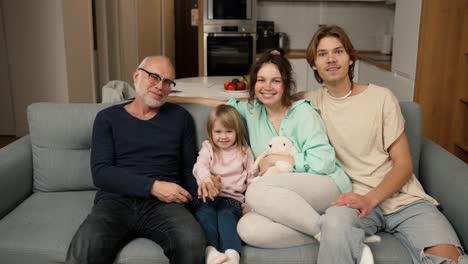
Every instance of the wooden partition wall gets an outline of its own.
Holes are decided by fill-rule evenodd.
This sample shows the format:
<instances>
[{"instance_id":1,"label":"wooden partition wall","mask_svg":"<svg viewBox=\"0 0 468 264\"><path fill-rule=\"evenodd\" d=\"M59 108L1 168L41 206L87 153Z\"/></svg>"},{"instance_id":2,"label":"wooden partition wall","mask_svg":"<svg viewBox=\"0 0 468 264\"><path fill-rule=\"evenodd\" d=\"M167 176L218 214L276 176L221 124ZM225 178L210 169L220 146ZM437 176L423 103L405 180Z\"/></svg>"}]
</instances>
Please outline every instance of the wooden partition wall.
<instances>
[{"instance_id":1,"label":"wooden partition wall","mask_svg":"<svg viewBox=\"0 0 468 264\"><path fill-rule=\"evenodd\" d=\"M423 116L423 134L468 163L468 0L452 0L448 1L432 0L423 0L419 41L418 59L415 89L415 101L421 105Z\"/></svg>"}]
</instances>

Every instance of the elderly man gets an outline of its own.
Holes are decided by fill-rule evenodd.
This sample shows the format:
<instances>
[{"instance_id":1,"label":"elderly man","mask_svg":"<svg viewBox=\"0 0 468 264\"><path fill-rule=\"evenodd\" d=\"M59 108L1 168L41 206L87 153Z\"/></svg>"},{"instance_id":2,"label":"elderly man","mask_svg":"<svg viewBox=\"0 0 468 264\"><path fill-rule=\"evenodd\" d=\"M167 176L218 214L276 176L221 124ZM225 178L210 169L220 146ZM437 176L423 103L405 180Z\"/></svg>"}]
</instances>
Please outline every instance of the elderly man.
<instances>
[{"instance_id":1,"label":"elderly man","mask_svg":"<svg viewBox=\"0 0 468 264\"><path fill-rule=\"evenodd\" d=\"M164 102L174 84L174 68L169 59L161 56L146 57L133 74L137 97L131 102L112 106L99 112L95 120L92 137L91 166L94 183L99 189L91 212L79 228L69 246L66 263L112 263L121 249L134 238L143 237L151 240L160 245L171 263L204 263L205 238L202 230L185 205L191 203L197 187L191 171L197 156L194 123L189 113L180 106Z\"/></svg>"}]
</instances>

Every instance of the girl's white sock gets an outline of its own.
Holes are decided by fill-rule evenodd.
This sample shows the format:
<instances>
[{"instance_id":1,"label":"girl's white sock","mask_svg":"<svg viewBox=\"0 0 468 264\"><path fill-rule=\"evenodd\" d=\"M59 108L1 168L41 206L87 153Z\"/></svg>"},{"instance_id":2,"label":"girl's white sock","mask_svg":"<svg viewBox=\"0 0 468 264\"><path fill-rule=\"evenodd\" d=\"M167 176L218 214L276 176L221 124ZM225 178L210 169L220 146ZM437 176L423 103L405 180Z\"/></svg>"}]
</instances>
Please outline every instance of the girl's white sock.
<instances>
[{"instance_id":1,"label":"girl's white sock","mask_svg":"<svg viewBox=\"0 0 468 264\"><path fill-rule=\"evenodd\" d=\"M240 256L238 252L237 251L232 249L229 249L225 251L225 255L229 258L228 259L227 263L230 264L239 264L240 260Z\"/></svg>"},{"instance_id":2,"label":"girl's white sock","mask_svg":"<svg viewBox=\"0 0 468 264\"><path fill-rule=\"evenodd\" d=\"M220 252L215 248L212 246L208 246L206 249L205 253L206 255L206 264L220 264L226 262L228 259L227 255Z\"/></svg>"},{"instance_id":3,"label":"girl's white sock","mask_svg":"<svg viewBox=\"0 0 468 264\"><path fill-rule=\"evenodd\" d=\"M321 234L321 232L320 232L314 236L315 239L320 242Z\"/></svg>"}]
</instances>

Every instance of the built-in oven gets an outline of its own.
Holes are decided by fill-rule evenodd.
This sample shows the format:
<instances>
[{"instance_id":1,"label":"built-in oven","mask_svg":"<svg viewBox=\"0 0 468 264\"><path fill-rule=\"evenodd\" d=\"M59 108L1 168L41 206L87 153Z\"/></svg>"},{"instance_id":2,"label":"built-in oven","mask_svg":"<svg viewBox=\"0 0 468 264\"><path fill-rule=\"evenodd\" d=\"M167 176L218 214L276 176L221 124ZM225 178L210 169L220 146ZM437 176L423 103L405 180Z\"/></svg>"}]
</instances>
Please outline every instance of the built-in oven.
<instances>
[{"instance_id":1,"label":"built-in oven","mask_svg":"<svg viewBox=\"0 0 468 264\"><path fill-rule=\"evenodd\" d=\"M218 26L206 27L205 25L204 42L204 54L205 76L238 76L247 75L252 64L255 60L256 46L256 31L252 28L240 28L236 26Z\"/></svg>"},{"instance_id":2,"label":"built-in oven","mask_svg":"<svg viewBox=\"0 0 468 264\"><path fill-rule=\"evenodd\" d=\"M256 6L257 0L204 0L204 24L206 25L213 24L217 25L221 24L226 25L235 25L239 26L250 25L255 25L256 21Z\"/></svg>"}]
</instances>

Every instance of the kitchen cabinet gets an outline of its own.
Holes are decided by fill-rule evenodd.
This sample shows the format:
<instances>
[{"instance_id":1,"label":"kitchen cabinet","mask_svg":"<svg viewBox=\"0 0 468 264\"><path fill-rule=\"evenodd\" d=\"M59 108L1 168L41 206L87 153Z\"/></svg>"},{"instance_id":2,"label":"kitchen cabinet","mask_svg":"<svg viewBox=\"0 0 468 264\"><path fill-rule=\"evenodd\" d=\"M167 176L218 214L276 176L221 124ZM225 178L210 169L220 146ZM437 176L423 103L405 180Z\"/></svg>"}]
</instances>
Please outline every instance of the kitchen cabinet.
<instances>
[{"instance_id":1,"label":"kitchen cabinet","mask_svg":"<svg viewBox=\"0 0 468 264\"><path fill-rule=\"evenodd\" d=\"M395 95L399 101L413 101L418 49L420 19L421 15L421 0L414 0L410 1L404 0L396 0L393 42L392 55L391 71L382 69L363 61L360 62L359 79L360 83L373 83L390 89Z\"/></svg>"},{"instance_id":2,"label":"kitchen cabinet","mask_svg":"<svg viewBox=\"0 0 468 264\"><path fill-rule=\"evenodd\" d=\"M296 91L298 92L308 90L307 75L308 68L310 68L305 59L290 59L290 62L292 67L293 73L293 77L296 83Z\"/></svg>"},{"instance_id":3,"label":"kitchen cabinet","mask_svg":"<svg viewBox=\"0 0 468 264\"><path fill-rule=\"evenodd\" d=\"M310 90L317 89L322 86L322 85L315 80L314 74L306 59L289 59L292 67L293 73L293 77L296 82L296 90L297 92Z\"/></svg>"},{"instance_id":4,"label":"kitchen cabinet","mask_svg":"<svg viewBox=\"0 0 468 264\"><path fill-rule=\"evenodd\" d=\"M415 80L418 49L419 30L420 22L422 0L396 0L394 26L394 30L392 55L392 71L400 75L408 78L414 81Z\"/></svg>"},{"instance_id":5,"label":"kitchen cabinet","mask_svg":"<svg viewBox=\"0 0 468 264\"><path fill-rule=\"evenodd\" d=\"M423 135L440 145L468 163L468 74L468 30L468 0L452 0L450 1L423 1L420 25L420 37L417 76L415 84L415 101L420 104L422 113L422 127Z\"/></svg>"},{"instance_id":6,"label":"kitchen cabinet","mask_svg":"<svg viewBox=\"0 0 468 264\"><path fill-rule=\"evenodd\" d=\"M357 73L360 83L371 83L388 88L391 90L399 101L413 101L414 81L404 76L402 76L396 72L392 72L384 70L368 63L360 60L358 71L355 71L355 76Z\"/></svg>"},{"instance_id":7,"label":"kitchen cabinet","mask_svg":"<svg viewBox=\"0 0 468 264\"><path fill-rule=\"evenodd\" d=\"M463 33L463 37L462 35L463 41L464 53L467 54L468 54L468 30L465 30ZM466 29L468 29L468 9L467 7L464 11L464 20L463 24L464 24L463 28Z\"/></svg>"}]
</instances>

